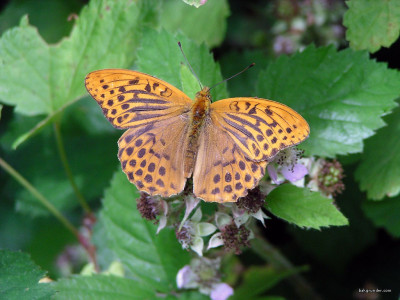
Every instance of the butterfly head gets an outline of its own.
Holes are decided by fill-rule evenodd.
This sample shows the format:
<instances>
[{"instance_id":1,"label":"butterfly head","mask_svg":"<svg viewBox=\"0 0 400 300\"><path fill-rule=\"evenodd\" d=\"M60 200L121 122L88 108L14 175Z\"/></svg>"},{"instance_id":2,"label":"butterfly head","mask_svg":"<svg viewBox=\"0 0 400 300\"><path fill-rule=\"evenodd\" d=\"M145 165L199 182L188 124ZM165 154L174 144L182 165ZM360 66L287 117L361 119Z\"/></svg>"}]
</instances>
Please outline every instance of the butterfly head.
<instances>
[{"instance_id":1,"label":"butterfly head","mask_svg":"<svg viewBox=\"0 0 400 300\"><path fill-rule=\"evenodd\" d=\"M203 87L202 90L196 93L196 100L197 100L201 99L202 101L206 101L211 103L212 98L211 100L210 88L208 87Z\"/></svg>"}]
</instances>

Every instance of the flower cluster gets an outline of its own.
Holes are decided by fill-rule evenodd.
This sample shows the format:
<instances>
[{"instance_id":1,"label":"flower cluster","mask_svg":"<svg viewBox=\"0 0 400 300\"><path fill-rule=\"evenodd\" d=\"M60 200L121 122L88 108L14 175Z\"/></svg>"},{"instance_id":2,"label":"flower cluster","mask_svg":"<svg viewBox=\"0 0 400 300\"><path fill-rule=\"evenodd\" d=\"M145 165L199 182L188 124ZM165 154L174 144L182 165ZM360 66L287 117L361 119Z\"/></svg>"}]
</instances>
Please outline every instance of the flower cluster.
<instances>
[{"instance_id":1,"label":"flower cluster","mask_svg":"<svg viewBox=\"0 0 400 300\"><path fill-rule=\"evenodd\" d=\"M137 201L137 208L142 217L143 218L153 222L153 223L158 225L157 233L166 226L167 222L168 207L168 203L164 200L161 199L161 197L157 197L151 196L146 193L142 192L140 197Z\"/></svg>"},{"instance_id":2,"label":"flower cluster","mask_svg":"<svg viewBox=\"0 0 400 300\"><path fill-rule=\"evenodd\" d=\"M310 177L311 179L308 185L309 188L313 190L319 190L324 194L329 197L334 197L343 192L345 187L342 180L344 176L344 172L342 167L340 163L336 160L330 161L323 159L318 159L313 165L310 172Z\"/></svg>"},{"instance_id":3,"label":"flower cluster","mask_svg":"<svg viewBox=\"0 0 400 300\"><path fill-rule=\"evenodd\" d=\"M212 300L224 300L233 294L233 289L227 284L221 282L221 277L219 272L220 264L220 258L212 259L202 257L193 259L190 264L185 266L181 269L179 271L176 278L178 288L188 289L195 288L204 294L209 295Z\"/></svg>"},{"instance_id":4,"label":"flower cluster","mask_svg":"<svg viewBox=\"0 0 400 300\"><path fill-rule=\"evenodd\" d=\"M305 45L313 41L319 45L326 45L333 44L338 45L344 42L344 35L345 31L341 23L341 17L345 9L343 1L327 0L302 0L298 1L288 0L275 1L274 14L277 20L271 31L274 36L273 49L276 54L290 54L305 47Z\"/></svg>"},{"instance_id":5,"label":"flower cluster","mask_svg":"<svg viewBox=\"0 0 400 300\"><path fill-rule=\"evenodd\" d=\"M254 222L259 221L265 227L265 221L268 217L263 210L265 205L266 196L274 189L284 183L290 183L302 187L307 187L313 190L317 190L330 197L336 195L342 191L344 187L342 182L343 170L339 162L310 158L302 158L303 152L293 147L279 152L268 164L267 169L268 173L256 188L249 190L247 196L241 198L235 203L223 203L216 205L214 213L204 213L208 204L195 197L190 186L181 195L171 199L165 199L148 195L143 193L137 203L138 209L143 217L159 225L157 233L166 226L174 227L176 236L183 249L191 250L196 254L191 263L180 270L177 276L177 284L179 288L195 288L208 295L213 299L225 299L234 292L230 286L222 282L219 273L219 257L228 252L240 254L245 247L249 247L254 234L252 230ZM217 251L213 249L223 247L223 251ZM214 259L207 258L211 256L218 258Z\"/></svg>"}]
</instances>

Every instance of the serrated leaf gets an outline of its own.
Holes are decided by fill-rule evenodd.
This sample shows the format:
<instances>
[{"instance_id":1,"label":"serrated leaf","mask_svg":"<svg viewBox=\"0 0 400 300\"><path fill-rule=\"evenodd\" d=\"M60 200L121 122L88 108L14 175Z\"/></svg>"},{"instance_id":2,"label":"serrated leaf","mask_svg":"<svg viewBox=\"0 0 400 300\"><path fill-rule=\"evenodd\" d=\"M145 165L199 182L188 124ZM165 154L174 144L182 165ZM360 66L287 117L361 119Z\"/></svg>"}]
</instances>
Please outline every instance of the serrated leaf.
<instances>
[{"instance_id":1,"label":"serrated leaf","mask_svg":"<svg viewBox=\"0 0 400 300\"><path fill-rule=\"evenodd\" d=\"M120 300L127 299L125 300L136 299L157 299L154 290L140 284L140 282L125 278L112 276L98 275L91 276L75 276L71 278L60 280L54 284L54 288L58 291L54 298L58 300L82 299L89 300L112 300L116 299Z\"/></svg>"},{"instance_id":2,"label":"serrated leaf","mask_svg":"<svg viewBox=\"0 0 400 300\"><path fill-rule=\"evenodd\" d=\"M278 271L270 267L265 267L261 266L253 267L248 268L244 274L244 277L242 281L240 286L236 288L233 295L229 299L231 300L238 299L253 299L257 296L261 295L287 277L297 273L303 269L301 268L294 268L290 270L282 271Z\"/></svg>"},{"instance_id":3,"label":"serrated leaf","mask_svg":"<svg viewBox=\"0 0 400 300\"><path fill-rule=\"evenodd\" d=\"M379 130L376 135L372 137L365 142L365 149L362 155L362 160L355 173L355 177L360 183L360 190L367 191L368 199L381 200L386 196L393 197L400 193L400 112L400 108L396 108L394 112L385 118L387 126Z\"/></svg>"},{"instance_id":4,"label":"serrated leaf","mask_svg":"<svg viewBox=\"0 0 400 300\"><path fill-rule=\"evenodd\" d=\"M346 190L335 201L340 208L341 212L349 219L349 226L324 228L320 231L314 230L303 230L294 226L289 227L291 235L295 241L294 245L298 246L310 256L317 260L321 264L332 270L337 274L343 274L346 270L353 259L358 255L373 245L376 240L376 231L372 224L366 217L361 208L362 198L357 185L352 176L348 176L345 180ZM338 251L338 245L340 245L340 251Z\"/></svg>"},{"instance_id":5,"label":"serrated leaf","mask_svg":"<svg viewBox=\"0 0 400 300\"><path fill-rule=\"evenodd\" d=\"M362 204L362 208L365 213L372 222L378 227L382 227L386 229L390 234L397 238L400 238L400 220L399 216L400 208L400 197L393 198L387 198L380 202L366 201Z\"/></svg>"},{"instance_id":6,"label":"serrated leaf","mask_svg":"<svg viewBox=\"0 0 400 300\"><path fill-rule=\"evenodd\" d=\"M5 32L0 40L0 99L5 103L16 106L15 111L21 114L30 116L42 114L48 118L56 114L85 94L84 79L87 73L96 69L111 67L126 67L133 63L134 51L140 36L138 29L140 17L140 6L133 1L94 0L87 7L83 8L69 37L54 45L47 45L33 27L29 25L27 17L23 18L19 27L14 28ZM29 133L24 139L35 133L34 131Z\"/></svg>"},{"instance_id":7,"label":"serrated leaf","mask_svg":"<svg viewBox=\"0 0 400 300\"><path fill-rule=\"evenodd\" d=\"M367 52L355 52L349 49L338 52L332 47L325 47L317 48L311 46L291 57L282 56L275 62L270 64L265 72L261 72L257 86L257 96L284 103L296 110L306 119L310 126L311 131L309 139L300 145L307 151L307 155L317 155L327 157L333 157L340 154L356 153L362 151L363 145L363 140L372 135L374 131L384 125L381 117L397 105L394 101L400 94L400 76L397 71L388 69L386 65L369 59Z\"/></svg>"},{"instance_id":8,"label":"serrated leaf","mask_svg":"<svg viewBox=\"0 0 400 300\"><path fill-rule=\"evenodd\" d=\"M166 81L183 91L183 84L181 76L181 65L186 63L184 58L178 46L180 40L184 52L189 62L203 85L210 86L222 80L219 64L215 62L212 55L204 44L200 46L182 34L173 35L165 30L158 32L154 30L148 30L144 35L141 43L142 47L137 51L137 60L138 70ZM213 99L218 100L228 97L225 84L221 84L212 90ZM201 89L198 86L198 91Z\"/></svg>"},{"instance_id":9,"label":"serrated leaf","mask_svg":"<svg viewBox=\"0 0 400 300\"><path fill-rule=\"evenodd\" d=\"M116 254L112 250L109 246L111 243L108 237L106 229L101 219L98 219L94 227L92 236L91 241L96 248L96 258L101 270L105 270L109 268L109 267L114 261L118 261Z\"/></svg>"},{"instance_id":10,"label":"serrated leaf","mask_svg":"<svg viewBox=\"0 0 400 300\"><path fill-rule=\"evenodd\" d=\"M320 193L311 191L306 188L300 188L290 184L285 184L276 188L267 196L266 203L267 203L266 208L272 213L278 217L283 219L300 227L307 227L316 229L320 229L322 227L348 225L348 221L338 209L334 205L332 200L321 195Z\"/></svg>"},{"instance_id":11,"label":"serrated leaf","mask_svg":"<svg viewBox=\"0 0 400 300\"><path fill-rule=\"evenodd\" d=\"M209 47L214 47L220 44L223 40L225 35L227 24L227 18L229 15L229 6L227 0L210 1L198 8L190 7L181 0L170 0L162 2L161 26L167 29L171 32L176 32L181 31L190 38L198 42L199 43L206 42Z\"/></svg>"},{"instance_id":12,"label":"serrated leaf","mask_svg":"<svg viewBox=\"0 0 400 300\"><path fill-rule=\"evenodd\" d=\"M346 37L350 42L350 47L356 50L368 49L371 52L375 52L383 46L388 47L398 39L400 32L400 1L353 0L350 1L346 1L346 3L349 8L345 14L343 23L347 28Z\"/></svg>"},{"instance_id":13,"label":"serrated leaf","mask_svg":"<svg viewBox=\"0 0 400 300\"><path fill-rule=\"evenodd\" d=\"M151 286L160 291L165 292L175 288L175 277L179 269L189 262L189 253L183 250L176 239L174 231L169 229L164 229L156 236L156 226L150 222L141 217L136 207L135 199L139 197L139 193L134 186L127 179L125 174L118 170L111 183L111 187L106 192L104 198L104 207L99 218L104 225L105 230L110 243L109 247L114 251L126 269L128 276L133 278L146 286Z\"/></svg>"},{"instance_id":14,"label":"serrated leaf","mask_svg":"<svg viewBox=\"0 0 400 300\"><path fill-rule=\"evenodd\" d=\"M196 94L199 90L199 84L197 80L193 74L192 74L190 69L185 65L181 65L180 71L180 75L182 87L182 91L192 99L194 99Z\"/></svg>"},{"instance_id":15,"label":"serrated leaf","mask_svg":"<svg viewBox=\"0 0 400 300\"><path fill-rule=\"evenodd\" d=\"M14 252L6 250L0 250L0 294L2 299L14 300L49 299L55 293L50 284L46 283L39 283L39 280L45 276L46 272L42 271L30 258L28 254L18 252Z\"/></svg>"}]
</instances>

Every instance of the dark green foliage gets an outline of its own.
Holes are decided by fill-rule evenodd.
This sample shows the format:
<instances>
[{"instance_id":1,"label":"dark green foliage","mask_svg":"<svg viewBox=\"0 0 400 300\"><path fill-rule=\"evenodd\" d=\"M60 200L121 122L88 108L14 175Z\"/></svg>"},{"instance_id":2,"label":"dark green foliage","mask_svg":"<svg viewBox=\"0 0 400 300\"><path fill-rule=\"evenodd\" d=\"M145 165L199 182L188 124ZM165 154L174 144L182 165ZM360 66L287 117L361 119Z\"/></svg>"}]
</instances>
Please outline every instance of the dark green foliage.
<instances>
[{"instance_id":1,"label":"dark green foliage","mask_svg":"<svg viewBox=\"0 0 400 300\"><path fill-rule=\"evenodd\" d=\"M378 288L392 288L391 296L399 293L390 283L400 280L395 254L389 255L391 262L383 267L375 265L370 253L398 252L400 232L400 110L396 108L400 90L400 72L370 57L369 53L391 45L399 36L399 5L394 1L350 0L336 10L317 1L306 7L298 1L257 1L251 5L243 1L211 0L197 9L179 0L151 1L109 0L74 1L60 0L12 0L1 9L0 21L0 159L6 161L58 210L80 230L82 244L89 241L95 248L101 274L90 275L90 263L80 275L83 262L67 251L78 244L76 237L64 228L27 188L20 186L4 168L0 168L0 248L27 251L36 263L50 272L54 283L38 283L46 274L25 253L0 250L0 298L15 299L150 299L156 298L198 300L209 299L197 290L188 291L177 288L176 273L194 257L178 243L172 225L156 235L157 225L143 219L136 208L136 199L141 195L122 172L117 157L117 141L123 132L114 129L104 117L100 108L87 94L84 84L86 73L103 68L126 68L148 73L168 82L193 97L200 87L176 44L180 41L187 58L203 85L212 86L255 62L255 67L212 90L213 102L228 97L260 97L282 102L296 110L308 121L311 131L310 138L300 145L307 157L331 159L336 158L344 164L346 190L337 200L292 184L283 184L268 194L264 208L273 220L266 220L266 228L254 238L261 239L264 234L289 259L277 268L282 258L275 248L247 250L238 258L217 249L213 254L224 257L220 279L231 284L236 292L231 299L285 299L308 298L296 290L300 285L293 276L306 275L311 287L325 299L351 298L360 289L372 282ZM76 186L95 212L96 224L92 228L64 168L57 145L55 126L59 126L66 155ZM333 44L345 46L345 40L331 36L343 12L349 48L338 51ZM201 203L203 217L213 221L217 204ZM71 265L60 267L60 255L69 256ZM182 216L174 216L173 225L177 227ZM366 264L371 264L370 273L361 271ZM305 19L311 10L316 20ZM76 275L65 277L66 268Z\"/></svg>"}]
</instances>

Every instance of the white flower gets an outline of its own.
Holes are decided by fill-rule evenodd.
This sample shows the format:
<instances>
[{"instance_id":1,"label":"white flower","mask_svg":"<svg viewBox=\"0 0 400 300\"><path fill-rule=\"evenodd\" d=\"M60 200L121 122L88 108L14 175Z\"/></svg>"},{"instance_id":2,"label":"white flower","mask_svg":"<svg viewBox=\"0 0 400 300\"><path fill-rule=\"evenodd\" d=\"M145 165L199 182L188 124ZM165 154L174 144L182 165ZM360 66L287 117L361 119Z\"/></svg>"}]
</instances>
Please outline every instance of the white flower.
<instances>
[{"instance_id":1,"label":"white flower","mask_svg":"<svg viewBox=\"0 0 400 300\"><path fill-rule=\"evenodd\" d=\"M197 281L196 283L197 277L195 273L194 273L189 265L186 265L178 271L176 278L177 285L179 289L186 288L194 288L198 287Z\"/></svg>"},{"instance_id":2,"label":"white flower","mask_svg":"<svg viewBox=\"0 0 400 300\"><path fill-rule=\"evenodd\" d=\"M178 231L177 236L179 241L184 249L186 249L189 247L194 251L200 256L204 255L203 254L204 244L203 236L208 236L216 231L217 227L210 223L203 222L199 222L202 217L201 209L198 208L190 220L185 222Z\"/></svg>"},{"instance_id":3,"label":"white flower","mask_svg":"<svg viewBox=\"0 0 400 300\"><path fill-rule=\"evenodd\" d=\"M183 289L197 288L202 293L210 296L211 300L225 300L233 294L233 289L228 284L220 282L220 274L219 270L220 266L220 259L196 258L191 261L190 265L187 265L178 271L176 278L178 288Z\"/></svg>"},{"instance_id":4,"label":"white flower","mask_svg":"<svg viewBox=\"0 0 400 300\"><path fill-rule=\"evenodd\" d=\"M162 210L163 210L163 215L160 216L159 222L156 234L157 234L166 226L167 222L168 204L165 200L161 200L160 202Z\"/></svg>"},{"instance_id":5,"label":"white flower","mask_svg":"<svg viewBox=\"0 0 400 300\"><path fill-rule=\"evenodd\" d=\"M215 248L223 245L224 243L223 241L221 232L219 232L215 234L210 238L207 249L208 250L212 248Z\"/></svg>"},{"instance_id":6,"label":"white flower","mask_svg":"<svg viewBox=\"0 0 400 300\"><path fill-rule=\"evenodd\" d=\"M279 185L285 181L285 179L289 181L293 184L304 188L304 176L308 174L308 170L303 161L302 162L299 158L302 152L292 147L293 148L288 148L278 153L274 159L272 163L268 164L267 169L272 182Z\"/></svg>"},{"instance_id":7,"label":"white flower","mask_svg":"<svg viewBox=\"0 0 400 300\"><path fill-rule=\"evenodd\" d=\"M230 297L234 292L232 288L228 284L224 283L219 283L214 286L211 292L210 297L213 300L224 300Z\"/></svg>"},{"instance_id":8,"label":"white flower","mask_svg":"<svg viewBox=\"0 0 400 300\"><path fill-rule=\"evenodd\" d=\"M197 206L200 201L200 199L193 196L189 196L184 199L186 207L185 214L183 218L179 227L179 232L186 221L193 210ZM201 220L201 216L200 214L200 218ZM193 220L193 217L192 218Z\"/></svg>"}]
</instances>

